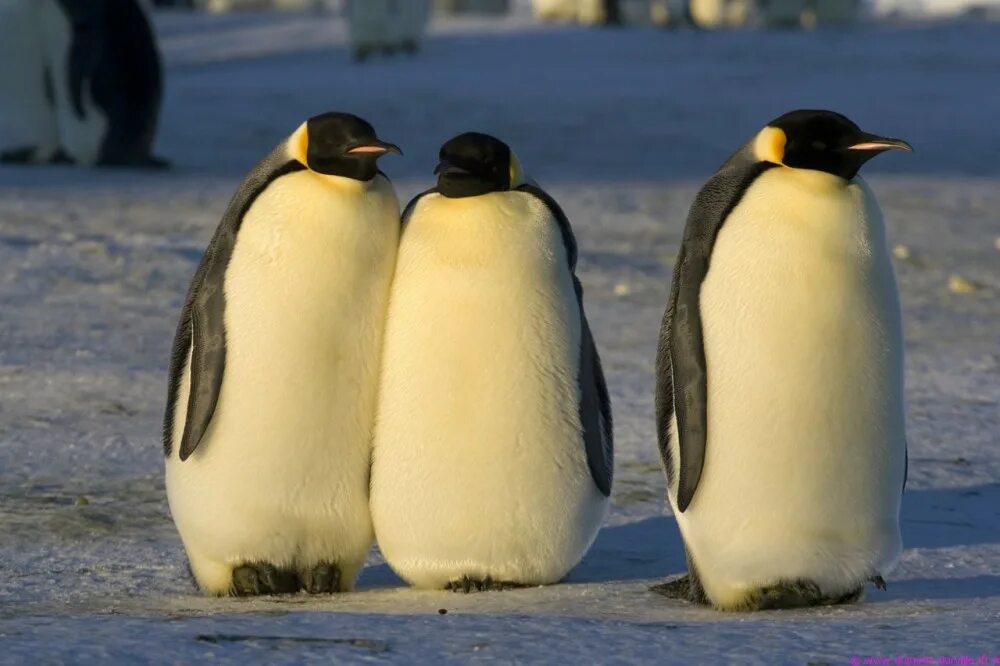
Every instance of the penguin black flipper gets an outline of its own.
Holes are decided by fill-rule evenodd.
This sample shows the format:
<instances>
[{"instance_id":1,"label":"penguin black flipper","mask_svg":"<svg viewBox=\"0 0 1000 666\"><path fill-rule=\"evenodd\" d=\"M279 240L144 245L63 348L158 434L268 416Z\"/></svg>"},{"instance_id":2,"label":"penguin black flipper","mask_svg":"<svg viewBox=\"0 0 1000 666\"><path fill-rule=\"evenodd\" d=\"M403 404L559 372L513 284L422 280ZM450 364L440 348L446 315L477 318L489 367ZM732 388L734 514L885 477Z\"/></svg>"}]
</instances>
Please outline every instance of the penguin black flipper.
<instances>
[{"instance_id":1,"label":"penguin black flipper","mask_svg":"<svg viewBox=\"0 0 1000 666\"><path fill-rule=\"evenodd\" d=\"M154 33L145 12L136 0L118 0L113 11L109 8L104 19L104 50L94 67L94 71L90 80L90 91L95 103L107 117L107 130L101 145L98 163L103 166L118 166L157 169L170 167L169 162L152 154L162 95L162 67Z\"/></svg>"},{"instance_id":2,"label":"penguin black flipper","mask_svg":"<svg viewBox=\"0 0 1000 666\"><path fill-rule=\"evenodd\" d=\"M775 165L757 160L750 144L734 154L698 193L687 218L681 249L674 267L670 298L661 326L657 358L656 417L660 450L669 481L673 484L668 431L676 408L680 458L677 485L677 507L682 513L691 502L699 482L704 462L707 437L707 374L699 305L700 289L709 269L711 254L718 232L747 189L758 176Z\"/></svg>"},{"instance_id":3,"label":"penguin black flipper","mask_svg":"<svg viewBox=\"0 0 1000 666\"><path fill-rule=\"evenodd\" d=\"M224 278L240 226L246 213L260 194L278 177L307 168L300 163L289 159L283 142L267 157L255 166L232 199L196 271L187 295L174 341L170 364L168 394L163 429L164 456L171 454L176 403L184 370L190 353L190 389L185 423L179 451L180 459L185 460L197 449L210 423L216 407L224 374L226 351Z\"/></svg>"},{"instance_id":4,"label":"penguin black flipper","mask_svg":"<svg viewBox=\"0 0 1000 666\"><path fill-rule=\"evenodd\" d=\"M90 0L83 2L76 0L57 0L70 23L72 33L68 61L69 92L75 116L82 120L86 118L83 95L85 83L92 81L104 53L105 32L104 27L104 17L113 9L105 7L104 0Z\"/></svg>"},{"instance_id":5,"label":"penguin black flipper","mask_svg":"<svg viewBox=\"0 0 1000 666\"><path fill-rule=\"evenodd\" d=\"M579 367L580 402L579 411L590 473L597 487L604 496L610 496L613 477L613 424L610 398L598 351L583 308L583 287L575 273L578 252L576 242L569 220L557 202L543 190L532 184L519 185L516 190L530 194L543 202L556 220L562 236L579 309L581 325L581 343Z\"/></svg>"}]
</instances>

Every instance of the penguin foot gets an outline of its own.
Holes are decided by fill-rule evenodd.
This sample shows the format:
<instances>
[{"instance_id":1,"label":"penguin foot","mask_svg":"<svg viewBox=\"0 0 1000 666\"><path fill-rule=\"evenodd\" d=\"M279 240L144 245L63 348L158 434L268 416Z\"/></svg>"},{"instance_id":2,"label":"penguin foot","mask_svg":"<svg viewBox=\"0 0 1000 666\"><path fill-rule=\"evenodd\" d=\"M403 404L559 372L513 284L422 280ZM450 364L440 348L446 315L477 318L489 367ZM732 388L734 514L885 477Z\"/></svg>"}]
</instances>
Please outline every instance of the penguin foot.
<instances>
[{"instance_id":1,"label":"penguin foot","mask_svg":"<svg viewBox=\"0 0 1000 666\"><path fill-rule=\"evenodd\" d=\"M445 585L445 589L454 592L459 592L466 593L484 591L496 591L513 589L526 587L526 585L508 581L496 581L488 576L482 579L474 578L464 576L460 579L451 581Z\"/></svg>"},{"instance_id":2,"label":"penguin foot","mask_svg":"<svg viewBox=\"0 0 1000 666\"><path fill-rule=\"evenodd\" d=\"M652 586L649 589L668 598L690 600L690 577L686 574L670 579L663 583Z\"/></svg>"},{"instance_id":3,"label":"penguin foot","mask_svg":"<svg viewBox=\"0 0 1000 666\"><path fill-rule=\"evenodd\" d=\"M878 589L884 591L887 589L887 584L883 577L879 574L876 574L868 578L866 582L870 582Z\"/></svg>"},{"instance_id":4,"label":"penguin foot","mask_svg":"<svg viewBox=\"0 0 1000 666\"><path fill-rule=\"evenodd\" d=\"M49 159L49 164L60 165L75 165L75 160L60 147Z\"/></svg>"},{"instance_id":5,"label":"penguin foot","mask_svg":"<svg viewBox=\"0 0 1000 666\"><path fill-rule=\"evenodd\" d=\"M36 148L30 146L26 147L6 150L0 153L0 163L13 164L27 164L33 162Z\"/></svg>"},{"instance_id":6,"label":"penguin foot","mask_svg":"<svg viewBox=\"0 0 1000 666\"><path fill-rule=\"evenodd\" d=\"M340 592L341 572L338 566L334 564L324 563L320 563L312 569L305 572L301 575L301 581L302 587L308 594L327 594Z\"/></svg>"},{"instance_id":7,"label":"penguin foot","mask_svg":"<svg viewBox=\"0 0 1000 666\"><path fill-rule=\"evenodd\" d=\"M811 581L801 580L792 582L783 582L760 589L748 600L751 610L771 610L775 609L807 607L821 603L822 593L818 585Z\"/></svg>"},{"instance_id":8,"label":"penguin foot","mask_svg":"<svg viewBox=\"0 0 1000 666\"><path fill-rule=\"evenodd\" d=\"M699 582L689 574L684 574L659 584L649 587L650 591L660 594L668 598L674 599L678 599L698 604L707 604L708 602Z\"/></svg>"},{"instance_id":9,"label":"penguin foot","mask_svg":"<svg viewBox=\"0 0 1000 666\"><path fill-rule=\"evenodd\" d=\"M804 580L794 581L780 582L774 585L762 588L751 594L747 599L743 607L737 610L770 610L808 607L826 605L839 605L857 602L864 596L864 585L838 596L826 596L815 582Z\"/></svg>"},{"instance_id":10,"label":"penguin foot","mask_svg":"<svg viewBox=\"0 0 1000 666\"><path fill-rule=\"evenodd\" d=\"M292 572L285 570L279 569L268 563L254 563L252 564L245 564L235 568L232 575L232 594L239 597L278 594L289 594L297 592L300 588L298 577Z\"/></svg>"},{"instance_id":11,"label":"penguin foot","mask_svg":"<svg viewBox=\"0 0 1000 666\"><path fill-rule=\"evenodd\" d=\"M96 165L103 168L149 169L150 170L163 170L171 168L171 162L163 158L151 155L144 155L140 156L131 156L123 158L104 158Z\"/></svg>"}]
</instances>

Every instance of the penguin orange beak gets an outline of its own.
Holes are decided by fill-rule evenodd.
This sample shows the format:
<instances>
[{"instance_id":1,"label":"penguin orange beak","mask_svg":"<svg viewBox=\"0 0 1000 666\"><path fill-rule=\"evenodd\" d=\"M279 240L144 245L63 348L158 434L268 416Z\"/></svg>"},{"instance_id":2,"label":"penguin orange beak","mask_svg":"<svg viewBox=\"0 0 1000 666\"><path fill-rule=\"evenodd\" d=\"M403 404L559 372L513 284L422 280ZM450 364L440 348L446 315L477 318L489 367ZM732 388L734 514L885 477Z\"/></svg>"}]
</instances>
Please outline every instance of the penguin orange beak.
<instances>
[{"instance_id":1,"label":"penguin orange beak","mask_svg":"<svg viewBox=\"0 0 1000 666\"><path fill-rule=\"evenodd\" d=\"M898 139L891 138L868 134L862 134L859 142L847 147L848 150L878 151L894 149L913 152L913 148L908 142Z\"/></svg>"},{"instance_id":2,"label":"penguin orange beak","mask_svg":"<svg viewBox=\"0 0 1000 666\"><path fill-rule=\"evenodd\" d=\"M394 144L378 140L376 141L369 144L365 144L354 147L346 151L347 154L372 154L381 155L390 152L398 155L402 155L401 149Z\"/></svg>"}]
</instances>

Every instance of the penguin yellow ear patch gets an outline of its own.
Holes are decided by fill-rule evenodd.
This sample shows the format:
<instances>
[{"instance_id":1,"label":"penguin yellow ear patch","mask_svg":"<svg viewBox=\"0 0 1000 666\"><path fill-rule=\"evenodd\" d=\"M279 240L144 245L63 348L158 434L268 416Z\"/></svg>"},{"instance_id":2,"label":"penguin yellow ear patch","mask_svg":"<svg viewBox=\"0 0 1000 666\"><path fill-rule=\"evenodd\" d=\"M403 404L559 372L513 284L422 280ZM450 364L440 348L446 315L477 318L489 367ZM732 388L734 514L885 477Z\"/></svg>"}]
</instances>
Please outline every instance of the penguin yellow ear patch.
<instances>
[{"instance_id":1,"label":"penguin yellow ear patch","mask_svg":"<svg viewBox=\"0 0 1000 666\"><path fill-rule=\"evenodd\" d=\"M298 128L290 137L287 144L288 150L288 156L306 166L308 165L307 158L308 143L309 141L307 123L303 122Z\"/></svg>"},{"instance_id":2,"label":"penguin yellow ear patch","mask_svg":"<svg viewBox=\"0 0 1000 666\"><path fill-rule=\"evenodd\" d=\"M515 154L511 150L509 161L509 174L510 188L513 189L525 183L526 179L519 160Z\"/></svg>"},{"instance_id":3,"label":"penguin yellow ear patch","mask_svg":"<svg viewBox=\"0 0 1000 666\"><path fill-rule=\"evenodd\" d=\"M754 152L758 160L765 161L781 165L783 162L787 140L787 137L784 131L775 127L766 127L758 133L754 143Z\"/></svg>"}]
</instances>

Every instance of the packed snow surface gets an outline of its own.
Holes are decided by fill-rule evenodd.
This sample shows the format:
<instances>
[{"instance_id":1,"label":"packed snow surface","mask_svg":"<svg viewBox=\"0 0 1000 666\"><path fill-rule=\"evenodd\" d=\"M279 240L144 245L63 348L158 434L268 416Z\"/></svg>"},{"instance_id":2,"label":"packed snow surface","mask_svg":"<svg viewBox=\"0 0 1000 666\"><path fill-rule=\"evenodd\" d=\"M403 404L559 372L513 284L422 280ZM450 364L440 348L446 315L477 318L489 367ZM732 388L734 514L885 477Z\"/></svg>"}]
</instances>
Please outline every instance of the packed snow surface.
<instances>
[{"instance_id":1,"label":"packed snow surface","mask_svg":"<svg viewBox=\"0 0 1000 666\"><path fill-rule=\"evenodd\" d=\"M237 662L594 662L847 664L853 656L1000 656L1000 74L1000 24L875 25L818 32L715 32L542 28L524 19L437 21L420 55L353 65L345 48L344 27L335 16L307 14L201 16L167 12L156 16L168 83L157 151L175 163L167 172L0 168L0 662L130 660L185 663L205 658ZM494 133L512 144L529 172L563 204L577 232L587 310L608 374L615 412L617 454L614 508L594 548L563 585L466 596L406 589L374 552L356 593L331 598L204 599L193 588L164 497L159 429L166 388L166 362L181 300L193 270L235 187L251 165L307 117L332 108L359 113L407 154L382 160L404 200L429 184L440 142L470 128ZM865 171L884 208L905 310L910 475L901 518L906 549L886 592L871 591L864 603L848 607L725 615L658 597L648 587L685 566L676 526L666 507L652 420L654 346L687 208L700 183L759 126L788 109L811 107L839 109L871 131L908 139L917 152L879 157Z\"/></svg>"}]
</instances>

